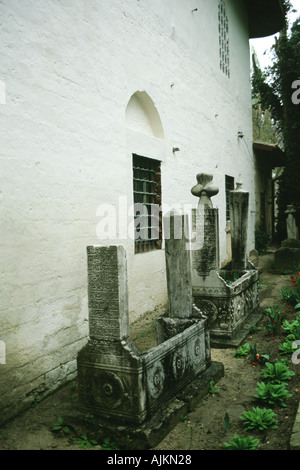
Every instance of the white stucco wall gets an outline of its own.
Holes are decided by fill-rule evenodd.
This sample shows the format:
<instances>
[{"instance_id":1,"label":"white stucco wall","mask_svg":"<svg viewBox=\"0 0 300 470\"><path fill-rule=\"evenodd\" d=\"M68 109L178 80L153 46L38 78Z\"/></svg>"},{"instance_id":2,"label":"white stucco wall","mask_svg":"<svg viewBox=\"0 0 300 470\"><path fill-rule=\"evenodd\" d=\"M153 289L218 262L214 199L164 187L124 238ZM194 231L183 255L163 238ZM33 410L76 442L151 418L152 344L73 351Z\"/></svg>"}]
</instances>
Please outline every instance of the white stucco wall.
<instances>
[{"instance_id":1,"label":"white stucco wall","mask_svg":"<svg viewBox=\"0 0 300 470\"><path fill-rule=\"evenodd\" d=\"M249 48L246 11L241 0L226 0L230 31L230 79L219 70L218 33L218 0L153 0L146 2L135 0L0 0L0 67L1 190L0 195L1 224L0 273L1 296L0 339L6 346L6 364L0 364L0 405L2 420L10 416L37 397L43 396L76 372L76 354L85 342L88 331L86 245L122 242L127 247L131 320L148 310L166 302L166 286L163 250L134 256L132 239L98 239L97 228L100 220L99 205L112 204L118 215L120 198L132 203L132 183L131 152L162 160L162 200L166 205L198 203L190 193L198 172L211 172L220 191L213 201L220 211L220 238L221 258L226 259L225 208L225 174L232 176L250 191L249 249L253 248L254 206L254 187L251 118ZM163 133L151 127L151 117L135 106L126 111L130 99L137 91L146 92L153 102L161 121ZM238 139L238 131L244 132L244 139Z\"/></svg>"}]
</instances>

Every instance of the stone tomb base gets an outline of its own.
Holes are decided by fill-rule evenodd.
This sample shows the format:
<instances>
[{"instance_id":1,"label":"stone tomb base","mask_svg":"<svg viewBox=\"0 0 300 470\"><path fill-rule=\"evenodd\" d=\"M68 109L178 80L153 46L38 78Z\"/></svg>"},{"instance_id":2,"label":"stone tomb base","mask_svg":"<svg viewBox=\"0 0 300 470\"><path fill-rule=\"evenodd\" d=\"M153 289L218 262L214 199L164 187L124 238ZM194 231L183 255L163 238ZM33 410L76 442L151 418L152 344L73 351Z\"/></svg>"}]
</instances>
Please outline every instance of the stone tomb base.
<instances>
[{"instance_id":1,"label":"stone tomb base","mask_svg":"<svg viewBox=\"0 0 300 470\"><path fill-rule=\"evenodd\" d=\"M209 338L206 328L206 319L198 319L189 327L143 354L139 354L128 340L120 343L111 341L106 346L103 342L92 340L79 352L77 360L78 367L79 401L81 411L94 414L118 423L134 423L138 425L144 422L158 410L162 409L193 381L195 377L204 372L210 365L210 357Z\"/></svg>"},{"instance_id":2,"label":"stone tomb base","mask_svg":"<svg viewBox=\"0 0 300 470\"><path fill-rule=\"evenodd\" d=\"M211 380L215 383L221 379L224 375L224 367L222 363L218 362L212 362L207 369L188 384L185 389L177 393L172 400L161 406L151 417L141 424L119 423L108 418L96 416L92 419L100 436L109 437L111 441L116 442L121 449L127 450L144 450L151 449L157 446L180 421L182 417L194 410L201 401L209 392ZM76 416L67 416L68 423L71 423L74 418L78 424L78 417L76 413ZM84 420L84 416L82 415L81 419Z\"/></svg>"},{"instance_id":3,"label":"stone tomb base","mask_svg":"<svg viewBox=\"0 0 300 470\"><path fill-rule=\"evenodd\" d=\"M79 352L77 358L79 410L86 414L91 412L107 428L116 440L120 441L116 431L124 433L127 440L135 441L135 448L148 448L157 444L189 409L190 405L199 397L208 392L209 381L216 381L223 370L223 365L212 365L207 319L192 303L192 289L189 277L190 272L189 259L184 243L179 239L180 246L176 252L177 240L169 241L173 247L168 245L171 259L167 258L169 304L172 308L167 317L161 318L158 324L158 345L141 355L130 342L127 291L126 252L123 246L98 247L94 246L88 247L88 275L89 325L90 333L88 342ZM184 285L178 284L178 278L173 279L172 265L177 262L174 253L178 254L186 273Z\"/></svg>"},{"instance_id":4,"label":"stone tomb base","mask_svg":"<svg viewBox=\"0 0 300 470\"><path fill-rule=\"evenodd\" d=\"M263 315L259 307L258 288L258 284L259 274L257 269L248 269L243 271L237 279L232 281L226 280L221 276L229 277L230 271L223 270L211 272L204 285L200 287L195 287L193 291L195 304L208 318L210 334L210 341L211 347L224 348L233 347L235 348L240 346L249 332L250 327L257 324Z\"/></svg>"}]
</instances>

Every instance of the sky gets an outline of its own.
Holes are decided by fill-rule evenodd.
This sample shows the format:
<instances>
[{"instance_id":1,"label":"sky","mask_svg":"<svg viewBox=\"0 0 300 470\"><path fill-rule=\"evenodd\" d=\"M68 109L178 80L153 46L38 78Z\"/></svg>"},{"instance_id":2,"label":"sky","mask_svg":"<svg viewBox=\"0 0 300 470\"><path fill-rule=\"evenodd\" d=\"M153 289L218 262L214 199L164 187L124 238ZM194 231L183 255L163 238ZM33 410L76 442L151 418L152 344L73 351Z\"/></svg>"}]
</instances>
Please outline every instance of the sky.
<instances>
[{"instance_id":1,"label":"sky","mask_svg":"<svg viewBox=\"0 0 300 470\"><path fill-rule=\"evenodd\" d=\"M261 67L263 69L268 66L272 64L271 54L270 53L270 49L275 41L275 36L271 36L264 38L252 39L249 44L254 47ZM291 0L293 7L297 12L290 15L291 23L300 15L300 0Z\"/></svg>"}]
</instances>

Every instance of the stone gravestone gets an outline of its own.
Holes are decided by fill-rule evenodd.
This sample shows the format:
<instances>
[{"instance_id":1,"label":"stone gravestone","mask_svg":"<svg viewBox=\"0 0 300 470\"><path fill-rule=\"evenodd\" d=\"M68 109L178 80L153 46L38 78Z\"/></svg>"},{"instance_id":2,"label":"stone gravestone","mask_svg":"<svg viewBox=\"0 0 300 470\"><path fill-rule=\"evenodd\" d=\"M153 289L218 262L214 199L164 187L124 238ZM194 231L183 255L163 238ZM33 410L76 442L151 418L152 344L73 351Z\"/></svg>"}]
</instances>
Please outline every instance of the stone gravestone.
<instances>
[{"instance_id":1,"label":"stone gravestone","mask_svg":"<svg viewBox=\"0 0 300 470\"><path fill-rule=\"evenodd\" d=\"M219 234L218 211L212 207L211 197L218 193L218 188L212 184L213 175L199 174L197 178L198 184L192 188L192 194L199 197L198 207L193 210L193 231L196 235L196 239L192 245L192 285L195 304L209 319L210 336L212 346L219 347L236 347L242 342L248 331L247 322L256 323L260 317L257 313L258 305L258 272L253 265L247 262L246 256L248 205L248 193L243 192L240 187L230 193L232 244L232 260L228 268L220 270L219 249Z\"/></svg>"},{"instance_id":2,"label":"stone gravestone","mask_svg":"<svg viewBox=\"0 0 300 470\"><path fill-rule=\"evenodd\" d=\"M141 422L146 417L146 395L141 383L142 379L142 362L138 354L128 341L129 335L127 275L126 253L123 246L111 246L107 247L89 246L87 250L88 272L89 339L87 345L80 351L77 357L79 402L81 410L108 417L114 417L135 422Z\"/></svg>"},{"instance_id":3,"label":"stone gravestone","mask_svg":"<svg viewBox=\"0 0 300 470\"><path fill-rule=\"evenodd\" d=\"M229 192L230 219L231 231L232 261L231 269L234 271L245 270L247 267L247 242L248 220L249 198L249 193L242 190L241 183L237 183L237 188Z\"/></svg>"},{"instance_id":4,"label":"stone gravestone","mask_svg":"<svg viewBox=\"0 0 300 470\"><path fill-rule=\"evenodd\" d=\"M209 380L218 380L224 373L223 364L211 363L209 336L206 319L192 304L190 280L190 269L188 252L182 240L174 240L173 233L166 253L168 288L170 299L170 315L161 322L162 334L166 339L145 353L139 354L131 344L129 334L126 253L123 246L111 246L107 247L91 246L87 248L88 260L89 338L87 345L80 351L77 358L78 378L79 408L85 413L89 412L104 419L107 426L126 424L125 433L133 438L140 434L144 435L144 440L148 442L150 435L152 445L162 437L162 424L170 431L170 423L176 424L176 418L186 411L196 397L208 392ZM208 372L201 383L202 373L206 373L208 368ZM150 428L155 420L154 430ZM182 280L177 278L182 272ZM169 320L174 323L170 328ZM186 388L189 394L184 395Z\"/></svg>"},{"instance_id":5,"label":"stone gravestone","mask_svg":"<svg viewBox=\"0 0 300 470\"><path fill-rule=\"evenodd\" d=\"M163 342L201 320L206 329L205 338L205 346L207 361L210 361L210 347L209 332L207 326L207 319L202 313L194 304L192 289L191 270L191 257L188 215L174 210L164 216L165 255L166 265L168 296L168 310L165 315L157 319L157 336L159 344Z\"/></svg>"},{"instance_id":6,"label":"stone gravestone","mask_svg":"<svg viewBox=\"0 0 300 470\"><path fill-rule=\"evenodd\" d=\"M293 270L297 268L300 264L300 242L297 238L297 228L295 219L294 215L296 211L292 205L288 205L285 212L287 215L286 222L287 236L286 240L282 241L281 246L274 254L275 264L276 269L280 271L287 270Z\"/></svg>"},{"instance_id":7,"label":"stone gravestone","mask_svg":"<svg viewBox=\"0 0 300 470\"><path fill-rule=\"evenodd\" d=\"M193 187L191 191L193 195L199 198L198 207L192 211L192 230L196 237L192 245L192 251L193 267L199 276L204 280L213 272L219 269L220 262L219 257L219 228L218 209L213 207L211 199L214 195L218 194L219 190L212 182L214 176L202 173L197 175L197 185Z\"/></svg>"},{"instance_id":8,"label":"stone gravestone","mask_svg":"<svg viewBox=\"0 0 300 470\"><path fill-rule=\"evenodd\" d=\"M174 211L172 211L164 217L165 255L168 295L169 313L171 317L180 318L188 318L192 316L193 308L193 302L191 278L190 252L188 249L189 237L188 232L188 220L187 215Z\"/></svg>"}]
</instances>

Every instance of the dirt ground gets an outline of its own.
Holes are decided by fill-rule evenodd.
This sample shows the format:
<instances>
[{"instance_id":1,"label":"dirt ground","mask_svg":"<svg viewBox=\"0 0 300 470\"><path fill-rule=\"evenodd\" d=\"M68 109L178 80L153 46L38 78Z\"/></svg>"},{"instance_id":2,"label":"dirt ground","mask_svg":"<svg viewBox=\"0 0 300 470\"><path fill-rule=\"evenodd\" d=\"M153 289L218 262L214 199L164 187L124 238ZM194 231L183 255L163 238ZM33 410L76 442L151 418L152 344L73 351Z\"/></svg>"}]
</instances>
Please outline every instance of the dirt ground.
<instances>
[{"instance_id":1,"label":"dirt ground","mask_svg":"<svg viewBox=\"0 0 300 470\"><path fill-rule=\"evenodd\" d=\"M289 441L300 397L300 366L294 365L290 360L289 368L295 372L287 387L292 396L286 399L286 407L275 406L273 410L277 415L277 429L266 431L262 433L245 432L240 417L243 413L259 405L254 400L255 391L260 378L261 370L265 367L262 358L255 367L249 357L235 358L235 349L212 349L212 360L224 363L225 376L216 383L211 391L199 404L194 411L182 417L177 425L154 450L217 450L224 449L224 442L229 442L229 438L235 434L251 435L259 440L258 450L289 450ZM75 381L66 385L48 398L37 404L0 429L0 450L76 450L87 449L94 450L118 448L118 443L106 436L100 436L95 431L92 416L86 415L83 427L82 420L76 421L77 409L77 386ZM260 303L262 307L269 307L280 299L280 288L290 285L290 274L278 274L273 271L272 253L260 257L258 266L261 270L260 285ZM159 308L157 311L148 313L141 319L131 325L131 340L139 352L143 352L156 345L155 328L155 318L162 313ZM282 335L271 337L266 330L266 316L259 325L259 329L244 340L252 346L256 345L259 355L269 353L271 362L281 358L279 347L283 340ZM296 317L294 309L284 306L290 321ZM226 413L229 418L229 426L223 425ZM55 422L59 429L53 430ZM73 416L72 420L68 423L69 416Z\"/></svg>"}]
</instances>

